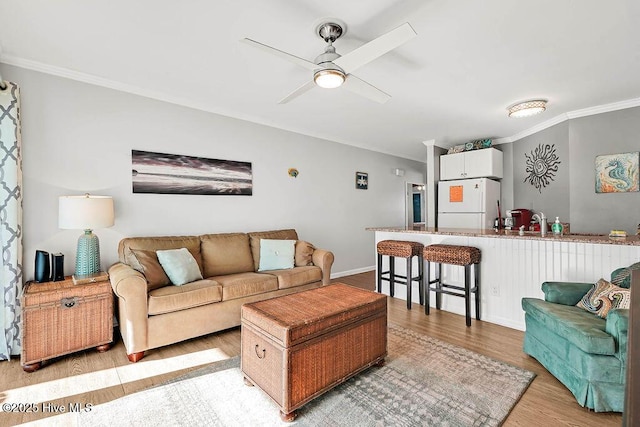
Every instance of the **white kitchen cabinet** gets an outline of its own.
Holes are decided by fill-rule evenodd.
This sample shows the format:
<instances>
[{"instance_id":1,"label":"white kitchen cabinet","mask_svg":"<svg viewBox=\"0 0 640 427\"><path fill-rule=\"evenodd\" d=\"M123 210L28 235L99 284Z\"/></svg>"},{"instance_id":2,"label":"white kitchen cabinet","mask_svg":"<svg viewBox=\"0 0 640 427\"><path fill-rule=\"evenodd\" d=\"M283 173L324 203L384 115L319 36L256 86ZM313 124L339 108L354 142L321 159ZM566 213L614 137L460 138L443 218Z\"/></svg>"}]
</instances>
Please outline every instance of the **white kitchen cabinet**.
<instances>
[{"instance_id":1,"label":"white kitchen cabinet","mask_svg":"<svg viewBox=\"0 0 640 427\"><path fill-rule=\"evenodd\" d=\"M458 153L440 156L440 180L448 180L485 177L503 179L503 153L495 148L489 148Z\"/></svg>"}]
</instances>

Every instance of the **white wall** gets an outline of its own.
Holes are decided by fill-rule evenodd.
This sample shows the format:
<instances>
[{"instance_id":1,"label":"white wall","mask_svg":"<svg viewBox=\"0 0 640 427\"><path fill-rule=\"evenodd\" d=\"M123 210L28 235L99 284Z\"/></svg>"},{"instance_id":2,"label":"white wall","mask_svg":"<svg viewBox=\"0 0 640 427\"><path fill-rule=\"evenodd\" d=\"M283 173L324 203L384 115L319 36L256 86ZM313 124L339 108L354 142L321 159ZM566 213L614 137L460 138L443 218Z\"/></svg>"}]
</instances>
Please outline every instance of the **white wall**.
<instances>
[{"instance_id":1,"label":"white wall","mask_svg":"<svg viewBox=\"0 0 640 427\"><path fill-rule=\"evenodd\" d=\"M116 210L115 227L95 231L101 242L102 263L105 268L117 260L117 244L123 236L176 235L296 228L301 238L334 252L336 259L333 271L337 274L371 268L375 264L373 232L364 231L367 226L399 226L404 222L405 182L425 182L425 164L268 127L23 69L2 65L0 69L4 78L19 83L22 91L22 103L25 281L33 278L33 261L36 249L65 253L65 274L74 272L75 246L81 231L57 229L58 196L85 193L114 196ZM253 196L210 196L133 194L131 187L131 149L253 162ZM355 171L369 172L369 190L355 190ZM297 179L289 177L286 170L296 167L301 172ZM406 175L399 178L392 173L395 168L405 169Z\"/></svg>"},{"instance_id":2,"label":"white wall","mask_svg":"<svg viewBox=\"0 0 640 427\"><path fill-rule=\"evenodd\" d=\"M606 233L613 229L624 229L630 234L635 234L640 223L640 192L616 193L595 193L595 158L599 155L613 154L640 151L640 107L636 107L572 120L568 139L571 160L570 183L571 230L595 233Z\"/></svg>"}]
</instances>

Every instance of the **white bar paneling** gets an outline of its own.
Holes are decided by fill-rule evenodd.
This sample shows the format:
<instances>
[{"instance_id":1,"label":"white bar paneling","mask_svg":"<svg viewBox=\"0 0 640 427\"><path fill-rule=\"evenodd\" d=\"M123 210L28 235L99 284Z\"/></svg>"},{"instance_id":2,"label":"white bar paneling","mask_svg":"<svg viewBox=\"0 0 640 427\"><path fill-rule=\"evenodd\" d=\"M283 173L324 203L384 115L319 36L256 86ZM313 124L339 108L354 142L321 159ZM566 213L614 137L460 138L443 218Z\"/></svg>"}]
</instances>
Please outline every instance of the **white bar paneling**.
<instances>
[{"instance_id":1,"label":"white bar paneling","mask_svg":"<svg viewBox=\"0 0 640 427\"><path fill-rule=\"evenodd\" d=\"M563 242L548 240L535 240L515 238L474 237L377 231L375 238L376 243L384 239L416 241L426 245L441 243L446 244L476 246L482 251L481 270L481 308L482 320L521 330L524 330L524 314L521 308L521 298L526 297L544 298L540 285L545 281L567 281L595 283L600 278L610 278L611 271L640 261L640 246ZM443 265L442 275L446 283L464 285L464 267ZM442 295L442 309L464 315L464 299L446 295ZM406 275L406 264L404 259L396 259L396 273ZM404 285L395 285L395 298L406 299L406 289ZM414 284L412 298L415 303L419 302L418 287ZM388 295L389 287L388 282L383 282L383 292ZM431 305L435 306L435 294L431 293ZM417 261L413 262L414 275L417 275ZM434 278L434 266L432 265L430 278ZM385 256L384 270L388 269Z\"/></svg>"}]
</instances>

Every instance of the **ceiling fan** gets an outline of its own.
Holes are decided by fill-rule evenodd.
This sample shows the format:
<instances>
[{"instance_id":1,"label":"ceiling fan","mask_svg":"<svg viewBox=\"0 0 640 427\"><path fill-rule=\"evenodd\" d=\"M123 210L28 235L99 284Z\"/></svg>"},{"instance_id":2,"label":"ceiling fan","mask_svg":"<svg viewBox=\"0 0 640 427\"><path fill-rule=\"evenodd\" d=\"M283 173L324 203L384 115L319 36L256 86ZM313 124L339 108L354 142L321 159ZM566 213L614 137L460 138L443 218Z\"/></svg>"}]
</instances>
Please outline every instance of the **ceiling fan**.
<instances>
[{"instance_id":1,"label":"ceiling fan","mask_svg":"<svg viewBox=\"0 0 640 427\"><path fill-rule=\"evenodd\" d=\"M333 18L327 18L315 27L315 33L327 43L325 50L312 62L245 37L241 41L292 62L313 72L313 79L301 86L279 101L281 105L294 99L317 86L323 88L336 88L341 86L348 90L377 102L384 103L390 100L391 96L357 77L351 73L366 64L403 44L417 35L409 23L405 23L385 34L342 56L337 53L333 44L337 39L346 33L346 25L340 20Z\"/></svg>"}]
</instances>

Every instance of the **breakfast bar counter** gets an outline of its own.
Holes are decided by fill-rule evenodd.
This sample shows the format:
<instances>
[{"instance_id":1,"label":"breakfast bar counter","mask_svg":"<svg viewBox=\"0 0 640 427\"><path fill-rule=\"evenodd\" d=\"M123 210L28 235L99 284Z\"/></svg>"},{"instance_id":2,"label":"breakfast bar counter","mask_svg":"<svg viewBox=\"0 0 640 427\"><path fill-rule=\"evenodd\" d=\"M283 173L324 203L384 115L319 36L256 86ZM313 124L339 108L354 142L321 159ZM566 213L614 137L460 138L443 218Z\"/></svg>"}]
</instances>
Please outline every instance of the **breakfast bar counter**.
<instances>
[{"instance_id":1,"label":"breakfast bar counter","mask_svg":"<svg viewBox=\"0 0 640 427\"><path fill-rule=\"evenodd\" d=\"M521 300L524 297L544 298L540 285L545 281L587 282L594 283L601 278L609 279L611 272L617 268L628 266L640 260L640 237L612 238L606 235L584 234L570 234L557 237L550 233L543 237L537 232L526 232L521 236L517 230L420 228L392 227L374 227L366 229L375 232L375 244L382 240L399 240L420 242L424 245L439 244L474 246L481 250L481 306L482 320L521 330L525 329ZM464 282L464 268L455 266L442 265L442 275L445 280L461 286ZM442 309L464 315L464 300L444 295L442 299ZM402 285L396 285L395 297L406 299L406 288ZM397 261L395 268L398 274L404 274L404 262ZM418 303L418 292L413 291L413 301ZM388 293L388 282L383 284L383 292ZM388 266L383 264L383 270L388 270ZM417 272L417 264L412 268Z\"/></svg>"}]
</instances>

